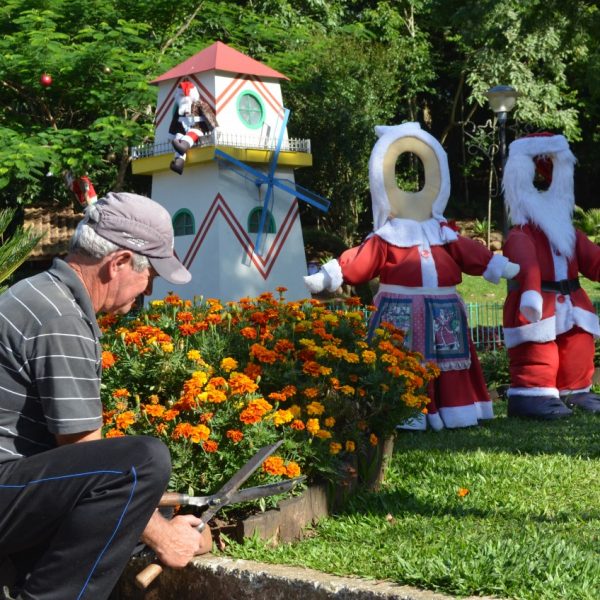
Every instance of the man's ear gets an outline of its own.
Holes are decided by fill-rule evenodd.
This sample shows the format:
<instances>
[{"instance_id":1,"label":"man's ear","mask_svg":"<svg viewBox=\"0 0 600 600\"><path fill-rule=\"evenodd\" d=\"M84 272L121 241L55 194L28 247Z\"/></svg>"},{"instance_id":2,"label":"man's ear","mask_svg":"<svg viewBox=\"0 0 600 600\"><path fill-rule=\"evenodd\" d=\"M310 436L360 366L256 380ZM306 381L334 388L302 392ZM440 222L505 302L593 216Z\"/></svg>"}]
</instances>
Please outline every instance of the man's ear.
<instances>
[{"instance_id":1,"label":"man's ear","mask_svg":"<svg viewBox=\"0 0 600 600\"><path fill-rule=\"evenodd\" d=\"M107 265L110 278L115 278L122 269L131 264L133 257L133 253L128 250L120 250L115 252L111 255Z\"/></svg>"}]
</instances>

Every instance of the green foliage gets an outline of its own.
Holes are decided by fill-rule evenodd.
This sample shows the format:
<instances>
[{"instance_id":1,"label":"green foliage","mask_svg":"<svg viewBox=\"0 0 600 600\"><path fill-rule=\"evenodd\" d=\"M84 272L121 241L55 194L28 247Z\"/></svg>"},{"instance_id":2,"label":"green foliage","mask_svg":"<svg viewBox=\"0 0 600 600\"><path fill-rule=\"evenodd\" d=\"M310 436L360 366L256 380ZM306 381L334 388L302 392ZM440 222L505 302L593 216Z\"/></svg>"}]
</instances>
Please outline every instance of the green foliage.
<instances>
[{"instance_id":1,"label":"green foliage","mask_svg":"<svg viewBox=\"0 0 600 600\"><path fill-rule=\"evenodd\" d=\"M575 226L585 233L590 239L592 241L596 244L600 242L600 208L593 208L586 210L584 210L576 206L575 208L573 221Z\"/></svg>"},{"instance_id":2,"label":"green foliage","mask_svg":"<svg viewBox=\"0 0 600 600\"><path fill-rule=\"evenodd\" d=\"M402 432L396 439L395 451L381 492L356 495L340 514L322 520L303 541L274 547L262 542L229 546L227 553L237 558L308 567L328 573L389 581L458 596L485 596L531 600L595 600L600 583L597 549L600 518L597 505L600 489L597 475L600 459L600 441L597 416L578 411L568 422L554 423L505 418L505 402L496 403L497 418L482 427L421 433Z\"/></svg>"},{"instance_id":3,"label":"green foliage","mask_svg":"<svg viewBox=\"0 0 600 600\"><path fill-rule=\"evenodd\" d=\"M508 387L510 383L509 366L508 354L505 347L500 347L493 350L479 352L478 354L485 381L489 389L501 390Z\"/></svg>"},{"instance_id":4,"label":"green foliage","mask_svg":"<svg viewBox=\"0 0 600 600\"><path fill-rule=\"evenodd\" d=\"M28 229L17 227L8 235L7 230L14 220L16 209L5 209L0 211L0 294L6 289L7 285L2 285L27 258L43 236L34 234Z\"/></svg>"}]
</instances>

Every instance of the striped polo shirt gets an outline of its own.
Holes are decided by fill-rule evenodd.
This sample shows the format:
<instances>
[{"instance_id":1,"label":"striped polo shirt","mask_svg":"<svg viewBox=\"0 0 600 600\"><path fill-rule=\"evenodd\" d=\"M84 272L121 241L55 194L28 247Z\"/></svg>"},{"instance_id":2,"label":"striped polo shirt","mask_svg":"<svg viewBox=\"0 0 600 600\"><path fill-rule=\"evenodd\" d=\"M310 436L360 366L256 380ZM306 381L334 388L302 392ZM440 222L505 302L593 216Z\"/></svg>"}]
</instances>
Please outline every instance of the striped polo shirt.
<instances>
[{"instance_id":1,"label":"striped polo shirt","mask_svg":"<svg viewBox=\"0 0 600 600\"><path fill-rule=\"evenodd\" d=\"M102 426L102 408L100 398L101 357L100 332L90 298L81 280L67 263L56 258L50 270L18 282L0 296L0 463L35 454L56 446L54 434L71 434L95 430Z\"/></svg>"}]
</instances>

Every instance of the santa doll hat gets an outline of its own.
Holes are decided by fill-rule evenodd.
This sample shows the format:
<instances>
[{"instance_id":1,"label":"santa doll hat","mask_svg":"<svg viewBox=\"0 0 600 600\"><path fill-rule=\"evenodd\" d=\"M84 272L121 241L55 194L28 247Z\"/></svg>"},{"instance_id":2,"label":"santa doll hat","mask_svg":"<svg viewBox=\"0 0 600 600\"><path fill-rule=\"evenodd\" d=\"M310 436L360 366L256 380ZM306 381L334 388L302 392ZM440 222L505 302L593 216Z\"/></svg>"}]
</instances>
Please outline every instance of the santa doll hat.
<instances>
[{"instance_id":1,"label":"santa doll hat","mask_svg":"<svg viewBox=\"0 0 600 600\"><path fill-rule=\"evenodd\" d=\"M400 125L390 126L376 126L375 131L379 139L374 146L369 160L369 174L374 226L374 231L378 231L388 220L391 211L391 207L385 185L384 163L386 155L392 144L402 137L413 137L425 143L434 153L440 173L440 186L433 200L431 211L431 217L440 222L445 221L443 214L447 204L450 193L450 180L447 155L440 143L430 134L422 129L418 122L408 122ZM427 174L428 166L425 158L419 155L418 150L414 152L422 161Z\"/></svg>"},{"instance_id":2,"label":"santa doll hat","mask_svg":"<svg viewBox=\"0 0 600 600\"><path fill-rule=\"evenodd\" d=\"M576 160L570 149L566 138L559 134L541 133L524 137L514 141L509 146L508 159L504 169L503 182L504 194L511 221L516 225L523 225L533 219L533 203L537 202L547 193L537 189L534 185L534 178L536 170L550 182L550 187L547 192L548 197L563 199L565 202L574 203L574 167Z\"/></svg>"},{"instance_id":3,"label":"santa doll hat","mask_svg":"<svg viewBox=\"0 0 600 600\"><path fill-rule=\"evenodd\" d=\"M572 213L574 205L574 165L576 161L564 136L543 134L534 136L525 137L515 141L509 146L509 156L506 164L503 178L504 196L512 223L517 226L532 224L540 228L545 234L554 250L568 258L572 256L575 248L575 231L572 221ZM551 182L547 190L538 190L534 184L535 171L546 161L551 161Z\"/></svg>"}]
</instances>

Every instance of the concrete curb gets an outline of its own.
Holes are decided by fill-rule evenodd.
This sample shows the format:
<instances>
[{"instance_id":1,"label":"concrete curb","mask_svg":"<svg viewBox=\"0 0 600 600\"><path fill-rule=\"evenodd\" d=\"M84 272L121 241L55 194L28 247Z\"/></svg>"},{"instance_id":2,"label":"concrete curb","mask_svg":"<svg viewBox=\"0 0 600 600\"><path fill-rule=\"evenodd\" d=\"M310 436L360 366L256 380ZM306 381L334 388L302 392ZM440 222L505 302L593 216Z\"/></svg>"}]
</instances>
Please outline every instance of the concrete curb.
<instances>
[{"instance_id":1,"label":"concrete curb","mask_svg":"<svg viewBox=\"0 0 600 600\"><path fill-rule=\"evenodd\" d=\"M309 569L279 565L273 565L210 555L206 555L197 559L184 570L166 570L145 593L137 589L133 584L134 576L146 563L132 561L124 577L118 594L111 600L195 600L199 598L206 600L291 600L298 598L304 600L450 600L454 597L388 582L330 575ZM462 598L462 600L494 600L489 597L479 597Z\"/></svg>"}]
</instances>

